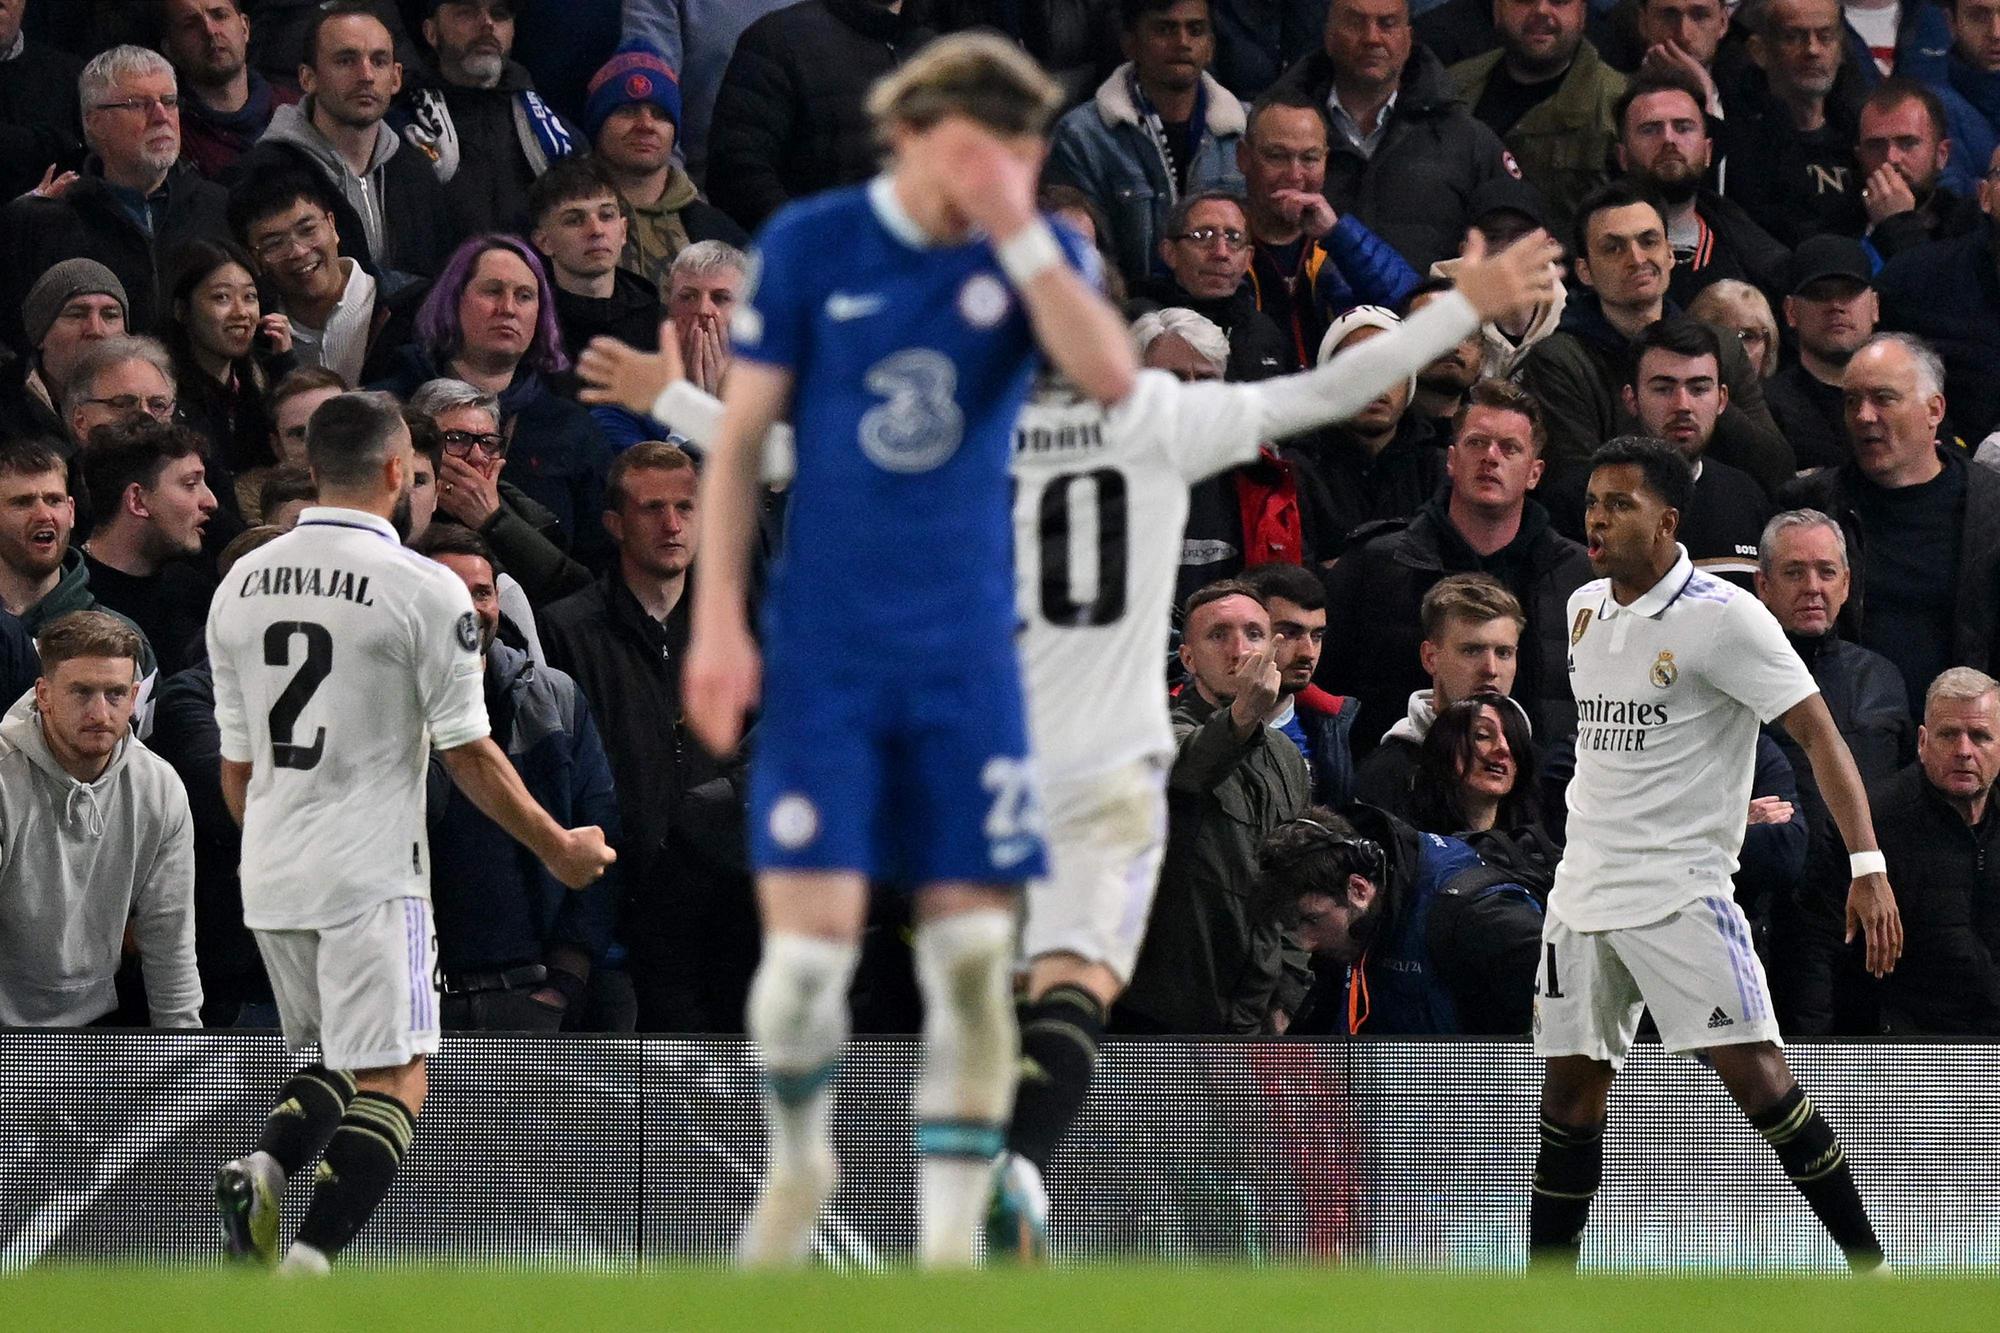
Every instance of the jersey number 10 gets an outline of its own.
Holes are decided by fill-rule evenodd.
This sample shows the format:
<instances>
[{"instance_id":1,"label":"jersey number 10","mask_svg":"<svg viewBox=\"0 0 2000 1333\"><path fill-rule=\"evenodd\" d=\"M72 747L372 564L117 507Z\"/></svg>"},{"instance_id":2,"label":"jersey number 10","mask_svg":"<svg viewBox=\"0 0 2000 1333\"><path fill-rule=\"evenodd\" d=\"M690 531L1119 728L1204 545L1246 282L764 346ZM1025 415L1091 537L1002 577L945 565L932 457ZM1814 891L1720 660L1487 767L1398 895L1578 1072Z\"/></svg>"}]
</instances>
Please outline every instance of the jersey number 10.
<instances>
[{"instance_id":1,"label":"jersey number 10","mask_svg":"<svg viewBox=\"0 0 2000 1333\"><path fill-rule=\"evenodd\" d=\"M319 763L324 750L325 728L318 728L309 746L294 743L295 726L309 700L331 671L332 637L324 626L315 622L294 621L271 623L264 635L264 660L267 665L281 668L291 665L291 642L296 637L305 639L305 656L298 669L271 707L268 720L274 763L277 768L310 770Z\"/></svg>"},{"instance_id":2,"label":"jersey number 10","mask_svg":"<svg viewBox=\"0 0 2000 1333\"><path fill-rule=\"evenodd\" d=\"M1115 469L1105 468L1086 472L1058 474L1050 479L1040 497L1037 517L1040 557L1039 599L1042 617L1053 625L1073 627L1099 627L1116 623L1125 613L1127 598L1127 490L1124 476ZM1096 592L1088 601L1077 601L1071 586L1071 491L1078 481L1088 481L1095 495L1097 564Z\"/></svg>"}]
</instances>

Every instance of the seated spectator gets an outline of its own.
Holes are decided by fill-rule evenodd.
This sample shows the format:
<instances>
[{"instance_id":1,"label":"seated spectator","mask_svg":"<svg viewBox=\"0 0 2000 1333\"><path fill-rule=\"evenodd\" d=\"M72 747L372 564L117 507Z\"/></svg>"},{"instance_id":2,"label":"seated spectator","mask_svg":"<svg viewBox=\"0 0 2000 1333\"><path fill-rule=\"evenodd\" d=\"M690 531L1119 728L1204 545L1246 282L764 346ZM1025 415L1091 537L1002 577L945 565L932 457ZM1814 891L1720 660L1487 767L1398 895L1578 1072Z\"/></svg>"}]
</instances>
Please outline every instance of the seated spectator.
<instances>
[{"instance_id":1,"label":"seated spectator","mask_svg":"<svg viewBox=\"0 0 2000 1333\"><path fill-rule=\"evenodd\" d=\"M1944 5L1951 38L1948 51L1938 52L1929 42L1919 43L1903 71L1927 85L1944 106L1951 150L1969 170L1974 180L2000 144L2000 4L1993 0L1949 0Z\"/></svg>"},{"instance_id":2,"label":"seated spectator","mask_svg":"<svg viewBox=\"0 0 2000 1333\"><path fill-rule=\"evenodd\" d=\"M640 350L655 350L665 307L655 285L639 274L620 267L619 260L627 245L627 224L616 189L594 158L582 157L561 160L536 180L527 198L533 245L547 261L565 354L573 362L593 336L610 336Z\"/></svg>"},{"instance_id":3,"label":"seated spectator","mask_svg":"<svg viewBox=\"0 0 2000 1333\"><path fill-rule=\"evenodd\" d=\"M1217 190L1184 195L1170 212L1158 247L1167 275L1135 284L1134 294L1156 308L1174 307L1189 309L1214 323L1230 339L1226 379L1249 382L1292 370L1290 344L1274 322L1258 309L1256 293L1249 279L1252 244L1243 196Z\"/></svg>"},{"instance_id":4,"label":"seated spectator","mask_svg":"<svg viewBox=\"0 0 2000 1333\"><path fill-rule=\"evenodd\" d=\"M161 672L171 676L199 659L209 606L217 584L189 559L200 554L206 527L218 504L207 482L202 438L187 426L145 419L136 424L107 426L96 430L75 459L92 502L95 522L82 550L91 595L103 606L136 624L156 651Z\"/></svg>"},{"instance_id":5,"label":"seated spectator","mask_svg":"<svg viewBox=\"0 0 2000 1333\"><path fill-rule=\"evenodd\" d=\"M1683 306L1704 287L1725 278L1745 280L1772 293L1780 292L1789 250L1754 221L1742 207L1701 184L1714 156L1709 117L1697 82L1684 73L1657 77L1641 74L1617 105L1618 141L1616 151L1617 164L1639 188L1652 192L1664 206L1666 237L1674 258L1668 294Z\"/></svg>"},{"instance_id":6,"label":"seated spectator","mask_svg":"<svg viewBox=\"0 0 2000 1333\"><path fill-rule=\"evenodd\" d=\"M226 194L180 159L179 94L171 65L155 51L123 45L101 53L86 66L77 85L85 137L92 154L80 177L57 197L22 196L0 207L0 253L8 258L0 281L0 318L5 318L4 340L21 354L31 349L17 320L25 293L52 265L78 256L95 260L117 276L128 298L128 328L151 333L162 316L160 258L185 239L222 234Z\"/></svg>"},{"instance_id":7,"label":"seated spectator","mask_svg":"<svg viewBox=\"0 0 2000 1333\"><path fill-rule=\"evenodd\" d=\"M552 286L531 248L515 237L481 236L461 244L425 300L417 316L418 343L399 355L381 387L408 398L420 385L440 377L460 379L500 398L499 430L517 467L513 477L521 492L555 516L573 554L588 565L601 559L607 546L598 516L610 450L586 409L555 391L548 378L569 369L555 312ZM452 492L445 491L440 502L450 513ZM501 559L518 570L512 554Z\"/></svg>"},{"instance_id":8,"label":"seated spectator","mask_svg":"<svg viewBox=\"0 0 2000 1333\"><path fill-rule=\"evenodd\" d=\"M1842 632L1894 662L1910 689L1913 715L1924 706L1918 682L1932 681L1948 667L1963 665L1983 670L1995 662L1995 633L2000 630L2000 471L1967 463L1963 450L1939 443L1936 432L1946 410L1942 363L1921 341L1904 334L1879 334L1851 357L1842 379L1854 457L1850 462L1801 477L1782 497L1789 506L1814 508L1839 520L1860 577L1842 617Z\"/></svg>"},{"instance_id":9,"label":"seated spectator","mask_svg":"<svg viewBox=\"0 0 2000 1333\"><path fill-rule=\"evenodd\" d=\"M326 368L351 385L374 379L385 371L390 354L412 340L414 314L428 288L423 282L406 281L392 293L369 268L343 252L343 236L336 219L342 205L325 178L305 168L276 166L238 184L230 195L229 216L236 237L254 259L257 273L290 320L294 356L300 366Z\"/></svg>"},{"instance_id":10,"label":"seated spectator","mask_svg":"<svg viewBox=\"0 0 2000 1333\"><path fill-rule=\"evenodd\" d=\"M1078 187L1105 212L1111 227L1106 243L1129 282L1165 275L1161 246L1170 211L1183 195L1212 190L1239 192L1245 187L1237 148L1246 130L1243 104L1207 72L1216 50L1208 0L1122 0L1118 7L1121 49L1127 59L1097 88L1092 101L1065 114L1053 130L1044 176L1048 182Z\"/></svg>"},{"instance_id":11,"label":"seated spectator","mask_svg":"<svg viewBox=\"0 0 2000 1333\"><path fill-rule=\"evenodd\" d=\"M163 51L175 67L182 90L182 154L205 178L218 180L262 136L278 107L296 103L300 94L294 89L274 86L247 62L251 28L242 0L164 0L160 7Z\"/></svg>"},{"instance_id":12,"label":"seated spectator","mask_svg":"<svg viewBox=\"0 0 2000 1333\"><path fill-rule=\"evenodd\" d=\"M678 338L682 362L690 381L703 391L718 396L731 359L730 320L745 291L748 260L744 252L718 239L691 244L676 258L669 273L667 308Z\"/></svg>"},{"instance_id":13,"label":"seated spectator","mask_svg":"<svg viewBox=\"0 0 2000 1333\"><path fill-rule=\"evenodd\" d=\"M436 490L436 512L442 519L477 532L494 550L504 566L519 579L531 605L542 605L581 589L590 582L590 572L565 552L565 536L551 511L501 475L512 452L500 420L500 399L464 381L446 378L426 382L408 397L410 410L429 419L439 434L441 450Z\"/></svg>"},{"instance_id":14,"label":"seated spectator","mask_svg":"<svg viewBox=\"0 0 2000 1333\"><path fill-rule=\"evenodd\" d=\"M444 455L442 432L431 417L407 403L401 413L412 439L412 470L409 529L403 543L415 550L436 517ZM527 653L531 661L543 665L546 661L536 628L534 608L520 582L496 566L496 578L501 616L500 641Z\"/></svg>"},{"instance_id":15,"label":"seated spectator","mask_svg":"<svg viewBox=\"0 0 2000 1333\"><path fill-rule=\"evenodd\" d=\"M1613 110L1626 89L1626 77L1607 66L1584 34L1589 7L1585 0L1499 0L1492 6L1498 48L1451 66L1449 75L1471 113L1501 139L1526 182L1546 200L1554 234L1568 234L1576 204L1608 180L1608 159L1619 132Z\"/></svg>"},{"instance_id":16,"label":"seated spectator","mask_svg":"<svg viewBox=\"0 0 2000 1333\"><path fill-rule=\"evenodd\" d=\"M2000 149L1995 150L1988 164L1990 170L1979 188L1979 203L1987 216L1979 227L1959 237L1929 242L1897 255L1875 276L1883 327L1917 335L1931 343L1943 360L1954 426L1967 440L1978 441L2000 427L2000 327L2000 241Z\"/></svg>"},{"instance_id":17,"label":"seated spectator","mask_svg":"<svg viewBox=\"0 0 2000 1333\"><path fill-rule=\"evenodd\" d=\"M647 1031L738 1032L759 945L744 842L746 771L740 759L718 760L690 736L683 715L679 678L690 631L689 583L699 527L695 472L689 456L671 445L650 441L628 448L613 464L606 493L606 521L619 558L594 585L546 608L540 623L551 662L574 676L602 720L625 838L618 848L626 889L618 934L630 956L630 970L601 980L623 983L623 1007L636 1005L639 1027ZM592 999L618 1007L621 998L599 986Z\"/></svg>"},{"instance_id":18,"label":"seated spectator","mask_svg":"<svg viewBox=\"0 0 2000 1333\"><path fill-rule=\"evenodd\" d=\"M1512 696L1482 691L1440 710L1421 742L1407 800L1409 822L1420 831L1454 836L1497 829L1504 831L1539 825L1540 815L1532 734L1526 713Z\"/></svg>"},{"instance_id":19,"label":"seated spectator","mask_svg":"<svg viewBox=\"0 0 2000 1333\"><path fill-rule=\"evenodd\" d=\"M1290 338L1295 366L1310 365L1329 321L1359 303L1399 307L1421 279L1404 258L1351 214L1337 215L1323 197L1330 133L1324 109L1302 93L1278 90L1262 98L1252 109L1235 159L1246 183L1246 210L1253 242L1250 278L1258 307Z\"/></svg>"},{"instance_id":20,"label":"seated spectator","mask_svg":"<svg viewBox=\"0 0 2000 1333\"><path fill-rule=\"evenodd\" d=\"M1432 423L1434 435L1449 438L1453 423L1466 405L1468 393L1480 378L1485 346L1483 335L1476 333L1436 359L1417 374L1410 411L1417 420ZM1454 289L1450 279L1432 278L1414 290L1399 313L1405 320Z\"/></svg>"},{"instance_id":21,"label":"seated spectator","mask_svg":"<svg viewBox=\"0 0 2000 1333\"><path fill-rule=\"evenodd\" d=\"M738 247L748 244L747 234L726 214L702 198L687 170L673 159L683 113L681 85L671 65L658 49L642 40L628 40L590 80L584 124L595 157L613 183L629 223L619 266L645 277L663 300L669 299L669 272L677 256L690 245L712 240Z\"/></svg>"},{"instance_id":22,"label":"seated spectator","mask_svg":"<svg viewBox=\"0 0 2000 1333\"><path fill-rule=\"evenodd\" d=\"M40 38L22 32L25 3L0 5L0 200L16 198L63 173L74 171L83 165L83 132L75 90L83 61Z\"/></svg>"},{"instance_id":23,"label":"seated spectator","mask_svg":"<svg viewBox=\"0 0 2000 1333\"><path fill-rule=\"evenodd\" d=\"M1768 380L1778 371L1781 348L1775 316L1769 301L1759 289L1739 280L1726 279L1708 286L1689 304L1687 314L1692 318L1712 326L1723 336L1734 336L1742 346L1758 379Z\"/></svg>"},{"instance_id":24,"label":"seated spectator","mask_svg":"<svg viewBox=\"0 0 2000 1333\"><path fill-rule=\"evenodd\" d=\"M1312 955L1339 1010L1328 1031L1378 1036L1523 1034L1531 1025L1544 915L1542 903L1528 888L1490 873L1472 848L1457 839L1421 832L1380 811L1357 805L1343 815L1317 806L1272 830L1258 850L1259 907L1280 919Z\"/></svg>"},{"instance_id":25,"label":"seated spectator","mask_svg":"<svg viewBox=\"0 0 2000 1333\"><path fill-rule=\"evenodd\" d=\"M1722 117L1726 110L1718 81L1730 59L1743 57L1741 30L1732 28L1732 8L1723 0L1624 0L1619 9L1633 20L1628 29L1615 21L1605 36L1619 38L1604 46L1610 64L1639 78L1676 77L1689 81L1699 92L1699 103L1711 117Z\"/></svg>"},{"instance_id":26,"label":"seated spectator","mask_svg":"<svg viewBox=\"0 0 2000 1333\"><path fill-rule=\"evenodd\" d=\"M1828 232L1853 235L1861 231L1864 178L1856 165L1853 104L1833 96L1845 53L1845 27L1839 0L1768 0L1746 16L1752 28L1746 52L1763 77L1747 81L1716 129L1717 149L1727 163L1724 192L1767 234L1785 247L1795 247L1811 236Z\"/></svg>"},{"instance_id":27,"label":"seated spectator","mask_svg":"<svg viewBox=\"0 0 2000 1333\"><path fill-rule=\"evenodd\" d=\"M1169 776L1168 845L1146 936L1130 985L1112 1014L1114 1030L1177 1034L1283 1033L1306 995L1304 959L1288 944L1274 915L1257 911L1251 894L1258 872L1258 850L1267 834L1308 809L1308 766L1291 740L1269 724L1279 705L1281 683L1268 613L1247 584L1226 579L1199 590L1185 607L1181 662L1191 676L1172 713L1178 750Z\"/></svg>"},{"instance_id":28,"label":"seated spectator","mask_svg":"<svg viewBox=\"0 0 2000 1333\"><path fill-rule=\"evenodd\" d=\"M1768 496L1748 474L1705 454L1730 395L1719 374L1721 338L1714 327L1687 317L1669 317L1649 326L1634 343L1635 359L1624 391L1626 408L1647 435L1669 442L1691 461L1694 485L1691 507L1679 517L1678 539L1696 566L1748 586L1755 573L1759 539L1771 512Z\"/></svg>"},{"instance_id":29,"label":"seated spectator","mask_svg":"<svg viewBox=\"0 0 2000 1333\"><path fill-rule=\"evenodd\" d=\"M257 21L252 30L248 56L251 65L276 87L296 91L301 85L301 51L310 53L318 16L326 0L254 0L252 5ZM407 70L421 67L425 56L411 37L403 17L403 0L362 0L353 10L374 16L392 36L390 61ZM308 54L303 64L313 64L313 56Z\"/></svg>"},{"instance_id":30,"label":"seated spectator","mask_svg":"<svg viewBox=\"0 0 2000 1333\"><path fill-rule=\"evenodd\" d=\"M1265 605L1277 648L1275 662L1280 674L1280 699L1270 724L1290 737L1307 762L1311 780L1310 798L1315 804L1342 806L1351 798L1353 779L1351 732L1358 709L1356 700L1329 694L1312 683L1321 654L1327 622L1325 587L1318 575L1296 564L1265 564L1246 572L1243 579Z\"/></svg>"},{"instance_id":31,"label":"seated spectator","mask_svg":"<svg viewBox=\"0 0 2000 1333\"><path fill-rule=\"evenodd\" d=\"M173 275L169 291L171 306L160 336L174 358L180 418L203 438L206 450L231 472L267 462L271 426L265 399L272 384L294 368L290 322L284 314L263 314L250 257L230 241L198 240L185 245L173 258ZM227 487L227 506L235 508L234 486Z\"/></svg>"},{"instance_id":32,"label":"seated spectator","mask_svg":"<svg viewBox=\"0 0 2000 1333\"><path fill-rule=\"evenodd\" d=\"M756 230L784 202L867 179L877 171L879 148L865 104L868 89L922 46L933 34L924 24L921 7L885 4L878 0L804 0L752 21L737 40L716 96L708 141L707 174L715 202L745 229Z\"/></svg>"},{"instance_id":33,"label":"seated spectator","mask_svg":"<svg viewBox=\"0 0 2000 1333\"><path fill-rule=\"evenodd\" d=\"M1978 229L1983 221L1974 193L1979 179L1973 171L1951 169L1965 153L1965 146L1950 140L1944 107L1937 94L1920 82L1901 77L1887 79L1872 90L1860 110L1855 153L1863 183L1867 244L1882 263L1927 241L1951 238Z\"/></svg>"},{"instance_id":34,"label":"seated spectator","mask_svg":"<svg viewBox=\"0 0 2000 1333\"><path fill-rule=\"evenodd\" d=\"M1512 378L1529 348L1558 329L1568 301L1568 289L1559 277L1554 283L1552 295L1524 314L1482 324L1482 378ZM1500 176L1482 186L1471 201L1472 226L1482 239L1488 253L1499 252L1536 228L1546 228L1546 211L1532 188L1508 176ZM1463 262L1463 246L1460 255L1431 264L1432 278L1454 278ZM1551 234L1567 236L1568 231Z\"/></svg>"},{"instance_id":35,"label":"seated spectator","mask_svg":"<svg viewBox=\"0 0 2000 1333\"><path fill-rule=\"evenodd\" d=\"M1841 379L1849 358L1877 332L1878 303L1868 258L1860 244L1844 237L1823 236L1810 239L1794 254L1784 306L1785 323L1794 333L1798 354L1764 385L1771 415L1794 448L1799 466L1806 469L1839 465L1849 457Z\"/></svg>"},{"instance_id":36,"label":"seated spectator","mask_svg":"<svg viewBox=\"0 0 2000 1333\"><path fill-rule=\"evenodd\" d=\"M1470 593L1453 575L1476 574L1498 585L1489 599L1462 609L1477 624L1520 615L1520 624L1509 623L1503 693L1518 693L1540 733L1553 740L1574 731L1574 705L1562 667L1567 653L1567 598L1592 577L1582 547L1553 531L1545 509L1527 496L1541 474L1542 428L1536 401L1507 382L1488 380L1476 385L1444 458L1450 489L1426 501L1409 520L1367 528L1328 576L1329 624L1335 628L1319 674L1320 684L1353 694L1360 700L1363 756L1373 747L1387 725L1431 696L1429 655L1445 650L1455 613L1436 620L1422 609L1446 582ZM1380 786L1361 798L1396 809ZM1398 766L1398 782L1410 772L1406 762Z\"/></svg>"},{"instance_id":37,"label":"seated spectator","mask_svg":"<svg viewBox=\"0 0 2000 1333\"><path fill-rule=\"evenodd\" d=\"M289 531L296 525L304 510L318 504L318 487L310 471L303 467L281 466L268 473L260 487L257 499L257 510L263 523Z\"/></svg>"},{"instance_id":38,"label":"seated spectator","mask_svg":"<svg viewBox=\"0 0 2000 1333\"><path fill-rule=\"evenodd\" d=\"M0 438L63 438L67 433L59 410L67 380L84 351L97 342L125 334L126 297L121 283L111 271L92 259L73 259L54 265L36 281L23 302L22 317L29 354L7 370L4 386L0 386Z\"/></svg>"},{"instance_id":39,"label":"seated spectator","mask_svg":"<svg viewBox=\"0 0 2000 1333\"><path fill-rule=\"evenodd\" d=\"M620 867L580 892L571 892L458 789L434 755L429 783L429 849L441 984L440 1023L447 1030L555 1032L574 1008L580 1013L594 964L608 946ZM501 616L493 552L476 534L457 527L435 527L417 545L418 552L453 570L466 584L477 617L488 710L495 736L533 798L566 826L596 824L614 841L618 838L618 810L610 768L589 708L573 680L497 640Z\"/></svg>"},{"instance_id":40,"label":"seated spectator","mask_svg":"<svg viewBox=\"0 0 2000 1333\"><path fill-rule=\"evenodd\" d=\"M236 502L245 521L254 524L268 522L260 506L264 483L279 469L305 470L308 466L306 447L307 423L318 406L345 391L348 386L335 371L318 367L297 369L283 377L270 391L267 404L271 427L257 463L235 474Z\"/></svg>"},{"instance_id":41,"label":"seated spectator","mask_svg":"<svg viewBox=\"0 0 2000 1333\"><path fill-rule=\"evenodd\" d=\"M202 998L195 949L193 834L187 796L172 768L138 741L133 724L140 693L136 678L143 640L126 622L102 612L83 611L52 618L37 635L43 675L0 722L0 821L8 831L8 853L0 867L0 1026L79 1027L103 1020L119 1006L115 982L128 933L140 957L152 1025L163 1028L199 1027Z\"/></svg>"}]
</instances>

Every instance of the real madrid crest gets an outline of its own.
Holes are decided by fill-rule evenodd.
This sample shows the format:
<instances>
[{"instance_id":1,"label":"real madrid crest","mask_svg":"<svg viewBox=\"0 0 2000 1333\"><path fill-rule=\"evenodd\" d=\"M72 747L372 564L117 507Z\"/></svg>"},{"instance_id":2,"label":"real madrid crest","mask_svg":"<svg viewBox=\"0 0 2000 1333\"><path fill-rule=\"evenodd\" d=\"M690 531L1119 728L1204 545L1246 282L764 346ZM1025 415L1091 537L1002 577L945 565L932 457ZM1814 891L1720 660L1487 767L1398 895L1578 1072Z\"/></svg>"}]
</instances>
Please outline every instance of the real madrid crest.
<instances>
[{"instance_id":1,"label":"real madrid crest","mask_svg":"<svg viewBox=\"0 0 2000 1333\"><path fill-rule=\"evenodd\" d=\"M1570 637L1570 643L1573 648L1578 644L1586 631L1594 613L1588 608L1580 609L1574 621Z\"/></svg>"},{"instance_id":2,"label":"real madrid crest","mask_svg":"<svg viewBox=\"0 0 2000 1333\"><path fill-rule=\"evenodd\" d=\"M1672 651L1662 650L1650 670L1649 675L1652 683L1657 687L1663 689L1671 688L1678 679L1678 671Z\"/></svg>"}]
</instances>

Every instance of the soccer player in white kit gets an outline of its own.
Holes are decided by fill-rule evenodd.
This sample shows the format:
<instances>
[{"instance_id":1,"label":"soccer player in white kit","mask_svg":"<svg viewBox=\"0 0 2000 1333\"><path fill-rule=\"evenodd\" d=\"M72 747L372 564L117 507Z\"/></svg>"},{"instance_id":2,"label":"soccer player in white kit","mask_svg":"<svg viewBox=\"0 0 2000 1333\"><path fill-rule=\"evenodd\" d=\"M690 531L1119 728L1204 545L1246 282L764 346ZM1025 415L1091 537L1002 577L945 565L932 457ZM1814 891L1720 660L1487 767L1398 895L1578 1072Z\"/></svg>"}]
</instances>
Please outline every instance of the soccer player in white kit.
<instances>
[{"instance_id":1,"label":"soccer player in white kit","mask_svg":"<svg viewBox=\"0 0 2000 1333\"><path fill-rule=\"evenodd\" d=\"M1846 931L1865 933L1868 968L1878 976L1890 971L1902 949L1901 927L1859 776L1814 681L1772 616L1753 595L1695 569L1674 536L1694 492L1690 464L1672 445L1644 437L1620 437L1596 453L1586 499L1587 554L1600 577L1571 596L1569 669L1579 714L1575 774L1568 788L1568 841L1549 902L1535 1003L1534 1048L1546 1060L1531 1208L1531 1258L1573 1268L1600 1174L1608 1092L1645 1009L1650 1008L1667 1051L1697 1053L1711 1065L1857 1271L1883 1266L1883 1255L1832 1129L1794 1081L1783 1056L1765 978L1730 883L1745 830L1759 723L1778 721L1799 743L1853 858Z\"/></svg>"},{"instance_id":2,"label":"soccer player in white kit","mask_svg":"<svg viewBox=\"0 0 2000 1333\"><path fill-rule=\"evenodd\" d=\"M325 1150L313 1196L284 1267L322 1273L384 1197L406 1150L427 1089L424 1060L439 1044L423 784L433 746L466 796L574 889L591 884L615 857L597 827L565 830L536 803L488 732L476 618L464 585L448 570L405 549L414 451L395 399L381 393L348 393L319 406L308 425L308 454L321 504L305 511L295 529L240 559L213 600L207 627L226 800L243 829L241 877L245 922L255 933L291 1047L318 1042L321 1057L288 1080L253 1152L220 1168L216 1187L226 1247L234 1257L274 1262L283 1182Z\"/></svg>"}]
</instances>

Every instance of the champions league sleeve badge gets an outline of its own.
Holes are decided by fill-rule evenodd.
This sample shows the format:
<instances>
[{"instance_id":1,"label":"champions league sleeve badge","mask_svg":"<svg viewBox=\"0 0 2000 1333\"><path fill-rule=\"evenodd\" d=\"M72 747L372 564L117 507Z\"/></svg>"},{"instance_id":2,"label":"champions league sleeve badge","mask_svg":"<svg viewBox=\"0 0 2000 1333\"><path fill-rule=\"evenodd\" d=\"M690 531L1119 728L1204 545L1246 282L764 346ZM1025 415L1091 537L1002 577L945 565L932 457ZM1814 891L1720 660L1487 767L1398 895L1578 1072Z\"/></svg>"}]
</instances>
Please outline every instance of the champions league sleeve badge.
<instances>
[{"instance_id":1,"label":"champions league sleeve badge","mask_svg":"<svg viewBox=\"0 0 2000 1333\"><path fill-rule=\"evenodd\" d=\"M457 641L466 652L477 652L479 644L479 628L475 614L468 610L458 618L455 628Z\"/></svg>"}]
</instances>

